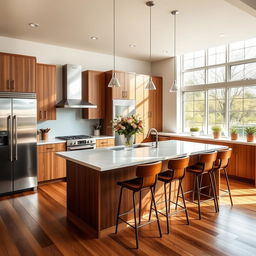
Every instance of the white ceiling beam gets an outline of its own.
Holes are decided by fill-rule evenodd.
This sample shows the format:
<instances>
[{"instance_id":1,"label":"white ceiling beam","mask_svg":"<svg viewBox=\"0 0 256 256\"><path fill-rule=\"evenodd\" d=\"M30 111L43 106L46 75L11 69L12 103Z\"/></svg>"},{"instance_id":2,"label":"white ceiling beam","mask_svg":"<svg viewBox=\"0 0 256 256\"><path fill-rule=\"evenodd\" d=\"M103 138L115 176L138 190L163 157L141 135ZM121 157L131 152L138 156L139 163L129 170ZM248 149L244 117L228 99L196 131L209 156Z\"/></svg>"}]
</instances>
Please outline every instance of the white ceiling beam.
<instances>
[{"instance_id":1,"label":"white ceiling beam","mask_svg":"<svg viewBox=\"0 0 256 256\"><path fill-rule=\"evenodd\" d=\"M254 0L224 0L227 2L248 13L253 16L256 17L256 1Z\"/></svg>"}]
</instances>

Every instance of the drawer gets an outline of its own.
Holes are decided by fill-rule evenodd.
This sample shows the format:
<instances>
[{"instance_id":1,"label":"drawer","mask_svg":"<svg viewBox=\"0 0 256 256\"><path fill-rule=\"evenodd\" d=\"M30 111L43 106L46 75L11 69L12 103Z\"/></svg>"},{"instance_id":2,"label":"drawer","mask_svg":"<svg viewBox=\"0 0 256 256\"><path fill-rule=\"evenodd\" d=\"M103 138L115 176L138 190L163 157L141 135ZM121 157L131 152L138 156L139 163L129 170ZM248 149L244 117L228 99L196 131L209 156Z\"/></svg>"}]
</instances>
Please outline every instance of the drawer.
<instances>
[{"instance_id":1,"label":"drawer","mask_svg":"<svg viewBox=\"0 0 256 256\"><path fill-rule=\"evenodd\" d=\"M57 144L52 144L40 145L36 148L38 148L38 152L40 153L45 152L57 152L66 151L66 143L55 143Z\"/></svg>"},{"instance_id":2,"label":"drawer","mask_svg":"<svg viewBox=\"0 0 256 256\"><path fill-rule=\"evenodd\" d=\"M107 147L114 146L114 139L98 139L96 142L96 147L98 148L103 147Z\"/></svg>"}]
</instances>

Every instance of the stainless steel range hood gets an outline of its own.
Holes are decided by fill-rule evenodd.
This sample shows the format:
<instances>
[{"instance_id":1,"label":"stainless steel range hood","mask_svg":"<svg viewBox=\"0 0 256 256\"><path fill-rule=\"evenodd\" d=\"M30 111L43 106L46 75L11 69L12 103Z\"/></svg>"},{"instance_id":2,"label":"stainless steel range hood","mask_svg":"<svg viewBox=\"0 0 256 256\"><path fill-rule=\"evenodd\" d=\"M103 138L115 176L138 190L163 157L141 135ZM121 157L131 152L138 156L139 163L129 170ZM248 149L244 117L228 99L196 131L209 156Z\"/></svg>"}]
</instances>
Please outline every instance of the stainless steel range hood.
<instances>
[{"instance_id":1,"label":"stainless steel range hood","mask_svg":"<svg viewBox=\"0 0 256 256\"><path fill-rule=\"evenodd\" d=\"M56 107L61 108L75 108L79 109L84 108L96 108L97 106L86 101L82 100L82 91L81 70L81 65L65 64L62 69L63 75L63 98L56 106Z\"/></svg>"}]
</instances>

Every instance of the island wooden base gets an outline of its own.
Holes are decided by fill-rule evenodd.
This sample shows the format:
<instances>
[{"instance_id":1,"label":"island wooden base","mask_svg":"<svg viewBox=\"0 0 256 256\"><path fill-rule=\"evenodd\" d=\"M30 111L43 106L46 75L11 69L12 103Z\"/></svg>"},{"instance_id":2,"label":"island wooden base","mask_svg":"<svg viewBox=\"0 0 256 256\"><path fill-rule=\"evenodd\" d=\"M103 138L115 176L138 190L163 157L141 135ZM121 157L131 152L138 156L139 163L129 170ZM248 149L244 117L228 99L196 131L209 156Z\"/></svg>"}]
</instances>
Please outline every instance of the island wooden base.
<instances>
[{"instance_id":1,"label":"island wooden base","mask_svg":"<svg viewBox=\"0 0 256 256\"><path fill-rule=\"evenodd\" d=\"M135 178L136 166L100 172L67 160L67 216L68 220L87 233L88 232L92 235L98 238L114 231L113 227L116 220L117 206L119 198L120 188L116 182ZM125 212L132 209L132 192L125 189L124 188L122 200L121 212ZM147 214L150 206L151 198L149 190L144 190L142 193L142 216ZM183 183L184 191L190 190L193 185L193 179L191 174L187 173ZM161 201L164 199L162 182L158 182L156 189L156 200ZM174 200L177 192L177 183L172 183L172 194ZM197 161L198 156L194 156L191 160L191 165ZM163 170L167 169L167 161L163 161ZM133 218L133 214L127 216L128 221ZM219 178L217 174L217 179L219 183ZM157 208L161 210L161 205Z\"/></svg>"}]
</instances>

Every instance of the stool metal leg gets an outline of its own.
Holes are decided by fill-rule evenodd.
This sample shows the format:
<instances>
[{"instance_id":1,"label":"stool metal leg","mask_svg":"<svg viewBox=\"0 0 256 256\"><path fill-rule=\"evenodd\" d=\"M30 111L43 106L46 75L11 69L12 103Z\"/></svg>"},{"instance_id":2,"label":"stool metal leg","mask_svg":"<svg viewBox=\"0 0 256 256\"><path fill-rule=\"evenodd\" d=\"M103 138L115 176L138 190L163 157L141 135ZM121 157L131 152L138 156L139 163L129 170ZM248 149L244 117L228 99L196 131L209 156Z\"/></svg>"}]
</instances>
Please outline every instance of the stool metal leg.
<instances>
[{"instance_id":1,"label":"stool metal leg","mask_svg":"<svg viewBox=\"0 0 256 256\"><path fill-rule=\"evenodd\" d=\"M120 191L120 195L119 199L118 208L116 222L116 227L115 234L117 234L118 230L119 219L120 211L121 201L122 197L123 187L121 187Z\"/></svg>"},{"instance_id":2,"label":"stool metal leg","mask_svg":"<svg viewBox=\"0 0 256 256\"><path fill-rule=\"evenodd\" d=\"M226 168L224 168L225 178L226 176L226 182L227 186L230 199L231 204L233 207L233 203L230 187L229 180Z\"/></svg>"},{"instance_id":3,"label":"stool metal leg","mask_svg":"<svg viewBox=\"0 0 256 256\"><path fill-rule=\"evenodd\" d=\"M168 208L167 195L166 186L166 182L164 183L164 187L165 201L166 215L167 232L169 235L169 223Z\"/></svg>"},{"instance_id":4,"label":"stool metal leg","mask_svg":"<svg viewBox=\"0 0 256 256\"><path fill-rule=\"evenodd\" d=\"M209 174L210 182L210 187L212 188L213 196L213 197L215 208L216 214L219 210L218 207L218 203L216 199L217 198L216 196L216 192L215 187L213 181L212 174L211 172L207 173Z\"/></svg>"},{"instance_id":5,"label":"stool metal leg","mask_svg":"<svg viewBox=\"0 0 256 256\"><path fill-rule=\"evenodd\" d=\"M180 190L181 181L179 180L178 188L176 200L175 210L177 210L178 202Z\"/></svg>"},{"instance_id":6,"label":"stool metal leg","mask_svg":"<svg viewBox=\"0 0 256 256\"><path fill-rule=\"evenodd\" d=\"M135 229L136 246L137 250L139 246L138 241L138 230L136 216L136 209L135 196L135 192L133 192L133 201L134 215Z\"/></svg>"},{"instance_id":7,"label":"stool metal leg","mask_svg":"<svg viewBox=\"0 0 256 256\"><path fill-rule=\"evenodd\" d=\"M169 200L168 209L168 213L170 213L170 209L171 199L171 192L172 184L171 186L172 182L170 182L169 185Z\"/></svg>"},{"instance_id":8,"label":"stool metal leg","mask_svg":"<svg viewBox=\"0 0 256 256\"><path fill-rule=\"evenodd\" d=\"M186 217L187 221L188 226L189 224L189 218L187 209L185 201L184 193L182 185L182 181L180 181L180 186L182 197L183 203L185 210Z\"/></svg>"},{"instance_id":9,"label":"stool metal leg","mask_svg":"<svg viewBox=\"0 0 256 256\"><path fill-rule=\"evenodd\" d=\"M153 203L153 199L151 197L150 209L148 222L149 221L151 220L152 210ZM155 187L154 189L154 194L155 192Z\"/></svg>"},{"instance_id":10,"label":"stool metal leg","mask_svg":"<svg viewBox=\"0 0 256 256\"><path fill-rule=\"evenodd\" d=\"M162 235L160 224L157 210L155 198L154 194L155 188L153 192L153 190L152 186L150 189L151 190L152 198L155 210L155 212L157 220L158 227L160 236L161 239Z\"/></svg>"},{"instance_id":11,"label":"stool metal leg","mask_svg":"<svg viewBox=\"0 0 256 256\"><path fill-rule=\"evenodd\" d=\"M218 198L217 187L216 176L216 172L213 172L212 175L213 179L213 183L215 191L217 205L218 207L218 212L219 210L219 203Z\"/></svg>"},{"instance_id":12,"label":"stool metal leg","mask_svg":"<svg viewBox=\"0 0 256 256\"><path fill-rule=\"evenodd\" d=\"M193 186L192 199L193 203L195 199L196 183L196 177L197 176L193 175Z\"/></svg>"},{"instance_id":13,"label":"stool metal leg","mask_svg":"<svg viewBox=\"0 0 256 256\"><path fill-rule=\"evenodd\" d=\"M198 203L198 210L199 220L201 220L201 215L200 204L200 200L201 196L199 182L199 177L200 176L196 175L196 183L197 189Z\"/></svg>"},{"instance_id":14,"label":"stool metal leg","mask_svg":"<svg viewBox=\"0 0 256 256\"><path fill-rule=\"evenodd\" d=\"M142 193L140 189L139 196L139 225L141 222L141 201Z\"/></svg>"}]
</instances>

